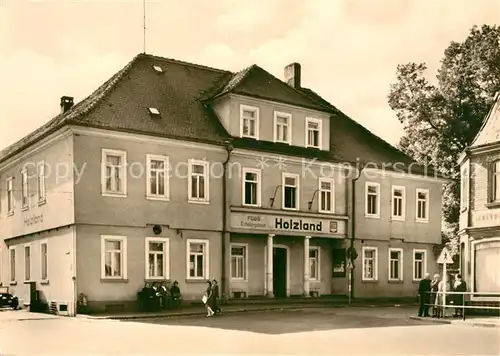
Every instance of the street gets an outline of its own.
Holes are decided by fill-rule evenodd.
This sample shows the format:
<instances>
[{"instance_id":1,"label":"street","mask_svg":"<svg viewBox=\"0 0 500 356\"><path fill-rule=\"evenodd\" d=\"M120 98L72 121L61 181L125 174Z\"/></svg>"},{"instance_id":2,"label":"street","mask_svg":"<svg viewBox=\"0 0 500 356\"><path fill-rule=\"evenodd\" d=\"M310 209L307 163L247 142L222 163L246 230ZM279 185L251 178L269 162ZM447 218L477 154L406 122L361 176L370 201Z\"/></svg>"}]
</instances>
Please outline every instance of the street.
<instances>
[{"instance_id":1,"label":"street","mask_svg":"<svg viewBox=\"0 0 500 356\"><path fill-rule=\"evenodd\" d=\"M97 320L81 318L54 318L42 320L0 320L0 353L21 355L30 354L169 354L330 354L399 355L435 354L444 355L496 355L500 352L499 339L499 329L458 325L441 325L407 319L415 311L402 308L337 308L333 309L312 309L293 311L259 312L223 315L211 318L196 316L165 319L125 321Z\"/></svg>"}]
</instances>

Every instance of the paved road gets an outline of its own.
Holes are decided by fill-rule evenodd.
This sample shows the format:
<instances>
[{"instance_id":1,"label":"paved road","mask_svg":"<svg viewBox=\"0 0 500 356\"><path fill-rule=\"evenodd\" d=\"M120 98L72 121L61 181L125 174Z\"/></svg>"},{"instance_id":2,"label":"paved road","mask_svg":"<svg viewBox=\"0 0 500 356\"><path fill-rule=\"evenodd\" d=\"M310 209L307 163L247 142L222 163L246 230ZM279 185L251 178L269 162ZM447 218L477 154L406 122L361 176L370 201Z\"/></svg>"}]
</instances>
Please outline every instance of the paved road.
<instances>
[{"instance_id":1,"label":"paved road","mask_svg":"<svg viewBox=\"0 0 500 356\"><path fill-rule=\"evenodd\" d=\"M499 355L499 328L483 328L467 326L428 324L417 321L408 321L407 317L412 311L394 308L378 309L357 309L333 309L236 314L211 318L197 317L127 322L73 318L59 318L46 320L12 321L0 322L0 353L21 355L34 354L130 354L288 354L397 355L433 354L446 355Z\"/></svg>"}]
</instances>

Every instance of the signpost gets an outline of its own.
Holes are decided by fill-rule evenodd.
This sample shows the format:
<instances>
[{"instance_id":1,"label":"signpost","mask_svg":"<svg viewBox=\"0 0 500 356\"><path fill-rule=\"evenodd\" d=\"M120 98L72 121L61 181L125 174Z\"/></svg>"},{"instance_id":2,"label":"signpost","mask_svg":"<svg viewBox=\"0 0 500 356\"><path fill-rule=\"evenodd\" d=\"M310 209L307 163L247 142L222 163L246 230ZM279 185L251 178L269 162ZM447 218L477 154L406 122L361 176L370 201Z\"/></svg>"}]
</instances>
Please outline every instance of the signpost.
<instances>
[{"instance_id":1,"label":"signpost","mask_svg":"<svg viewBox=\"0 0 500 356\"><path fill-rule=\"evenodd\" d=\"M444 286L443 297L443 317L444 315L444 311L446 307L446 290L448 281L447 280L447 264L452 264L453 262L452 256L451 253L447 247L445 247L442 251L440 255L437 260L438 265L439 264L443 264L443 282Z\"/></svg>"},{"instance_id":2,"label":"signpost","mask_svg":"<svg viewBox=\"0 0 500 356\"><path fill-rule=\"evenodd\" d=\"M348 258L347 261L348 280L348 303L350 306L351 302L351 293L352 287L351 285L353 265L351 258Z\"/></svg>"}]
</instances>

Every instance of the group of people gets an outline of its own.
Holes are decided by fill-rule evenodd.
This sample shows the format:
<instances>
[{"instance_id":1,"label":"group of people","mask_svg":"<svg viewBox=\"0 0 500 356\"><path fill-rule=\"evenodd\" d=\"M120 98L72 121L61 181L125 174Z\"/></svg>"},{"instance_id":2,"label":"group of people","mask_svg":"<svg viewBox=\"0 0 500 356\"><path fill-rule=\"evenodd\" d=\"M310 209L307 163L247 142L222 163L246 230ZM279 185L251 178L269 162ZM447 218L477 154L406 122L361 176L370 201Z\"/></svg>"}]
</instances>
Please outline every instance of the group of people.
<instances>
[{"instance_id":1,"label":"group of people","mask_svg":"<svg viewBox=\"0 0 500 356\"><path fill-rule=\"evenodd\" d=\"M207 317L210 317L216 314L220 314L222 311L220 308L220 301L219 286L216 279L211 280L213 281L207 281L207 288L202 298L202 300L206 307L207 311Z\"/></svg>"},{"instance_id":2,"label":"group of people","mask_svg":"<svg viewBox=\"0 0 500 356\"><path fill-rule=\"evenodd\" d=\"M454 280L451 278L442 279L439 274L435 274L432 281L428 272L420 282L418 292L420 305L419 307L418 316L429 317L429 309L432 305L432 317L442 318L445 317L445 309L442 304L455 305L455 311L453 315L455 317L463 316L464 294L467 290L466 282L462 278L460 274L456 275ZM451 294L446 293L455 292Z\"/></svg>"},{"instance_id":3,"label":"group of people","mask_svg":"<svg viewBox=\"0 0 500 356\"><path fill-rule=\"evenodd\" d=\"M172 285L167 282L147 283L138 294L138 299L142 310L149 311L161 309L167 309L179 307L182 298L179 286L177 281L174 281Z\"/></svg>"}]
</instances>

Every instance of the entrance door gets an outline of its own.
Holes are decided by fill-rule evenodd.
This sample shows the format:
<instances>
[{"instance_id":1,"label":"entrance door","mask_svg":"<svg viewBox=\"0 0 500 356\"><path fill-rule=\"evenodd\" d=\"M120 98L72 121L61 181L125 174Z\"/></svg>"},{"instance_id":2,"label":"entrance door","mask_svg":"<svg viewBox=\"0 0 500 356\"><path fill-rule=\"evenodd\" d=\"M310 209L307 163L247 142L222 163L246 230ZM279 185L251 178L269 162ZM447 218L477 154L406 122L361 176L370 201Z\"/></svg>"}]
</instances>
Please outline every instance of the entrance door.
<instances>
[{"instance_id":1,"label":"entrance door","mask_svg":"<svg viewBox=\"0 0 500 356\"><path fill-rule=\"evenodd\" d=\"M287 252L285 248L275 247L273 249L273 286L274 296L277 298L286 298L287 278Z\"/></svg>"}]
</instances>

